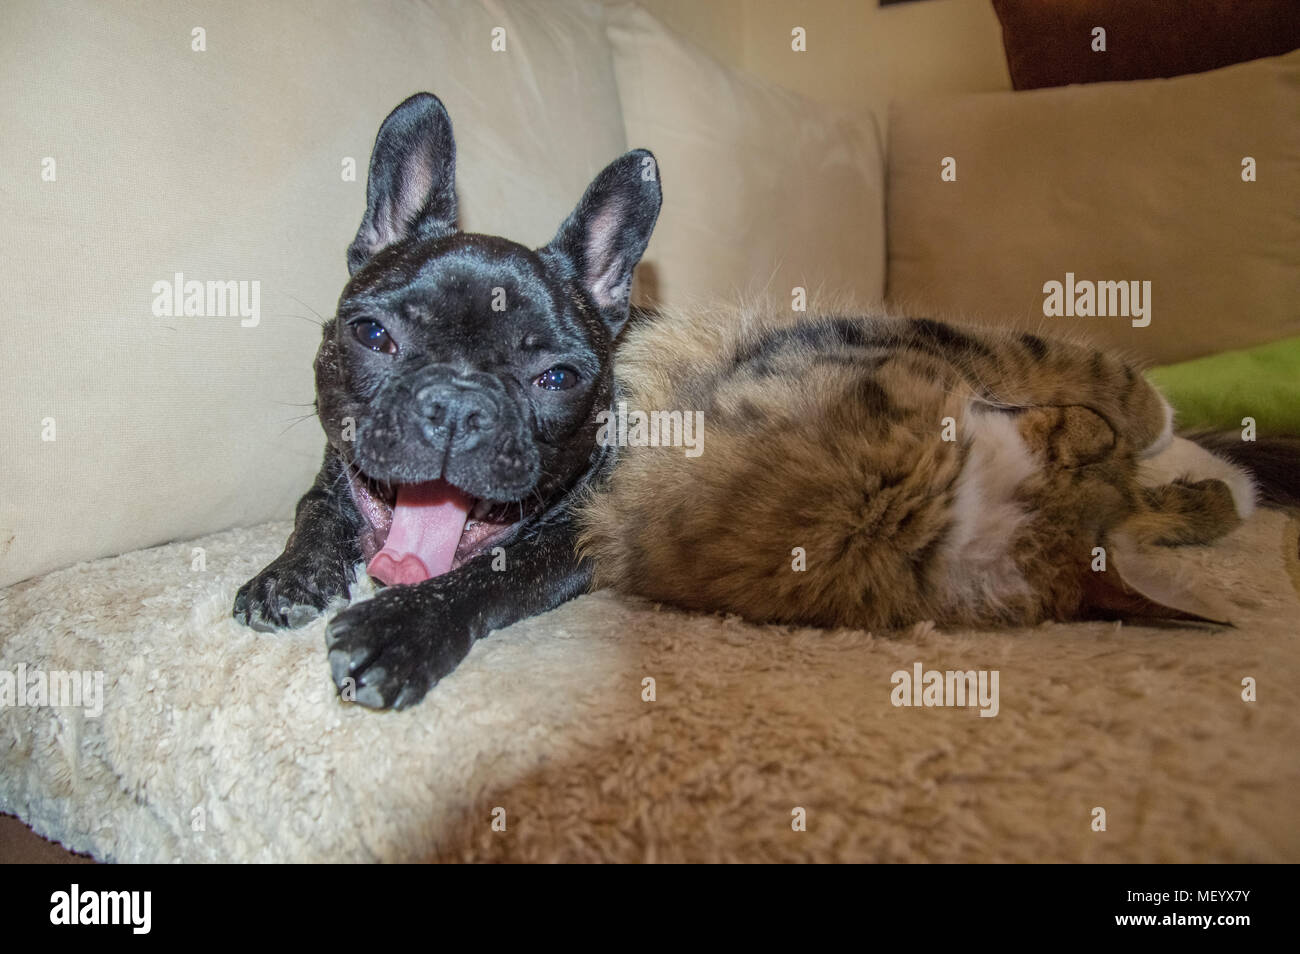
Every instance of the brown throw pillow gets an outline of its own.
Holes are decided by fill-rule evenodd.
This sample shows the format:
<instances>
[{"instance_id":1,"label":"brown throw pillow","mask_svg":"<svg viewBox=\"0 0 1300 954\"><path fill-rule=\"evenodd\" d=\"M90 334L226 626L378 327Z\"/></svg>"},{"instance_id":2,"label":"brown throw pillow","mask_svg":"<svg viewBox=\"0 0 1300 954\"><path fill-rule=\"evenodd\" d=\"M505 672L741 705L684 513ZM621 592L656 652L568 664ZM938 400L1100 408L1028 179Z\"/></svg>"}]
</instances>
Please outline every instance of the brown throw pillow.
<instances>
[{"instance_id":1,"label":"brown throw pillow","mask_svg":"<svg viewBox=\"0 0 1300 954\"><path fill-rule=\"evenodd\" d=\"M1202 72L1253 59L1282 54L1300 47L1300 0L1054 0L991 0L1003 29L1003 40L1013 87L1020 90L1080 83L1157 78ZM1105 51L1096 50L1095 28L1103 28Z\"/></svg>"}]
</instances>

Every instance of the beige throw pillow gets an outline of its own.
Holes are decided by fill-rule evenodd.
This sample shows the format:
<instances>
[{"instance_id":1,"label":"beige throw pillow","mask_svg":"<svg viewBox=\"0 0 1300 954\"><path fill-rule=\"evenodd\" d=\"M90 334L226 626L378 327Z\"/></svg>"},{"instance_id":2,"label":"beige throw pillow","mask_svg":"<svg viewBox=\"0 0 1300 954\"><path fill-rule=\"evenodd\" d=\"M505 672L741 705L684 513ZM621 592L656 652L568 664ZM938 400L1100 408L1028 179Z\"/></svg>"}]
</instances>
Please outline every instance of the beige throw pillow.
<instances>
[{"instance_id":1,"label":"beige throw pillow","mask_svg":"<svg viewBox=\"0 0 1300 954\"><path fill-rule=\"evenodd\" d=\"M805 288L810 312L821 302L848 297L866 303L880 300L884 287L883 151L873 115L818 104L798 94L730 70L633 3L611 7L609 29L628 142L655 152L662 174L665 203L637 279L640 301L679 304L693 300L766 294L790 300L795 287Z\"/></svg>"},{"instance_id":2,"label":"beige throw pillow","mask_svg":"<svg viewBox=\"0 0 1300 954\"><path fill-rule=\"evenodd\" d=\"M1185 77L964 96L895 105L891 114L889 173L889 299L903 308L1076 333L1164 364L1300 334L1300 58L1299 52ZM1143 296L1141 316L1119 299L1125 289ZM1057 310L1048 282L1060 285L1060 316L1043 313ZM942 178L946 158L956 180ZM1110 313L1099 316L1102 297Z\"/></svg>"}]
</instances>

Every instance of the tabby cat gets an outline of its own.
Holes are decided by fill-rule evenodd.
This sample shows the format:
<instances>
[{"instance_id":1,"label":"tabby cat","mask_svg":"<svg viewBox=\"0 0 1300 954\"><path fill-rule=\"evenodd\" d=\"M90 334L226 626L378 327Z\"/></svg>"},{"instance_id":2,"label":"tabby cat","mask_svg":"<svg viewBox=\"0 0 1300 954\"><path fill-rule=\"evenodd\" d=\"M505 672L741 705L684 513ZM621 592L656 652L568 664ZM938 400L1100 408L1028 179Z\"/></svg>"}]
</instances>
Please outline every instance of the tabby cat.
<instances>
[{"instance_id":1,"label":"tabby cat","mask_svg":"<svg viewBox=\"0 0 1300 954\"><path fill-rule=\"evenodd\" d=\"M1226 604L1148 569L1147 555L1160 547L1210 543L1235 527L1254 507L1255 491L1245 470L1171 433L1172 409L1131 361L1072 341L923 320L874 317L790 318L774 312L715 307L663 314L629 327L616 358L619 400L630 412L703 411L703 452L693 457L672 446L621 446L607 479L589 496L581 516L581 546L601 584L689 609L730 612L754 621L889 629L922 621L983 627L1106 615L1158 615L1227 621Z\"/></svg>"}]
</instances>

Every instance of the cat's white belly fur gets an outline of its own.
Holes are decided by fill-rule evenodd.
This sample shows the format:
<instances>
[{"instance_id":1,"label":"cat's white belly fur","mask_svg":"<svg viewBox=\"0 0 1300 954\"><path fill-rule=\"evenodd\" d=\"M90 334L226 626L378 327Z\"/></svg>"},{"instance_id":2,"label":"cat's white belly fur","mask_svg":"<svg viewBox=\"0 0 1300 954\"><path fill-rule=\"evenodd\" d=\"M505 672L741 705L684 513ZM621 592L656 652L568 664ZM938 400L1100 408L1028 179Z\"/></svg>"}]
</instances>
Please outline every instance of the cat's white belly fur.
<instances>
[{"instance_id":1,"label":"cat's white belly fur","mask_svg":"<svg viewBox=\"0 0 1300 954\"><path fill-rule=\"evenodd\" d=\"M963 421L964 436L970 441L970 451L958 481L953 506L953 523L942 553L943 588L953 605L972 606L998 605L1030 595L1030 587L1015 564L1012 546L1018 531L1029 515L1015 499L1015 490L1038 466L1019 433L1013 416L973 403Z\"/></svg>"}]
</instances>

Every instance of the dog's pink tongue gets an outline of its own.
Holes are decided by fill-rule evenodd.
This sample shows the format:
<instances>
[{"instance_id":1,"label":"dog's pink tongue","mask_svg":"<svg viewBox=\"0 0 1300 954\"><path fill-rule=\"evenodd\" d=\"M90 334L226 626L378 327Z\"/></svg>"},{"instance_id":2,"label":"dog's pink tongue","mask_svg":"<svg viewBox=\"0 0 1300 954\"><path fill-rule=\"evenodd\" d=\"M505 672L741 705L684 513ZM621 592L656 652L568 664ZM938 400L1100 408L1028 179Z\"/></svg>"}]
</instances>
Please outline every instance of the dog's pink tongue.
<instances>
[{"instance_id":1,"label":"dog's pink tongue","mask_svg":"<svg viewBox=\"0 0 1300 954\"><path fill-rule=\"evenodd\" d=\"M399 486L392 516L392 523L383 549L374 556L366 569L370 576L388 585L417 583L449 571L474 500L444 481Z\"/></svg>"}]
</instances>

